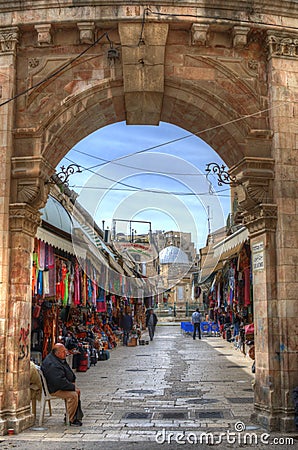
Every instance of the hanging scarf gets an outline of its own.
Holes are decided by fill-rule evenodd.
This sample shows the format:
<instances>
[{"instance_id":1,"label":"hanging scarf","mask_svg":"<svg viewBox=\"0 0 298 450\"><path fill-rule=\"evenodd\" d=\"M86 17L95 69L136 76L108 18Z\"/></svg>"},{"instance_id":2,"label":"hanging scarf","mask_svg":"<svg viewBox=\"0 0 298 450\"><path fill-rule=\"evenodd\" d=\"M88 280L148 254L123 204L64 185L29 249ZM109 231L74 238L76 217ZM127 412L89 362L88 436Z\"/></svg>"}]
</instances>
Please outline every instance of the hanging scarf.
<instances>
[{"instance_id":1,"label":"hanging scarf","mask_svg":"<svg viewBox=\"0 0 298 450\"><path fill-rule=\"evenodd\" d=\"M75 265L74 276L74 304L79 305L80 303L80 276L79 265L76 261Z\"/></svg>"},{"instance_id":2,"label":"hanging scarf","mask_svg":"<svg viewBox=\"0 0 298 450\"><path fill-rule=\"evenodd\" d=\"M40 241L39 246L39 266L40 270L44 270L45 266L45 243L44 241Z\"/></svg>"}]
</instances>

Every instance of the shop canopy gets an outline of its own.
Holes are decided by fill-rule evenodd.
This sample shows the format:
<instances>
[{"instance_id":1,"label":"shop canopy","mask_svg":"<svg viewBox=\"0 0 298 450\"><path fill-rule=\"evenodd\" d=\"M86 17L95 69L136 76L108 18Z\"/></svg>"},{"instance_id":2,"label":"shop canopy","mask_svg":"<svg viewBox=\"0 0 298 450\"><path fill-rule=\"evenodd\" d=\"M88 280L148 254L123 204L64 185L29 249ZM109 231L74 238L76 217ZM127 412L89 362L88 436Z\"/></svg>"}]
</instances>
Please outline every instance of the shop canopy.
<instances>
[{"instance_id":1,"label":"shop canopy","mask_svg":"<svg viewBox=\"0 0 298 450\"><path fill-rule=\"evenodd\" d=\"M101 238L87 221L86 217L79 214L83 209L82 206L78 212L74 209L72 215L68 212L60 202L50 195L46 206L41 210L42 226L37 229L36 238L41 240L80 259L86 260L87 255L93 264L100 272L103 264L121 274L125 274L129 276L133 276L133 271L126 262L123 269L119 263L117 256ZM137 285L142 288L142 281L138 280Z\"/></svg>"},{"instance_id":2,"label":"shop canopy","mask_svg":"<svg viewBox=\"0 0 298 450\"><path fill-rule=\"evenodd\" d=\"M243 227L224 239L213 247L214 252L213 257L217 260L222 261L226 260L239 253L243 245L249 236L247 228Z\"/></svg>"},{"instance_id":3,"label":"shop canopy","mask_svg":"<svg viewBox=\"0 0 298 450\"><path fill-rule=\"evenodd\" d=\"M205 285L207 286L211 284L214 278L215 274L223 268L224 262L234 256L239 254L245 242L248 238L248 231L244 226L234 233L217 243L212 247L205 247L205 255L201 270L199 282L198 284L202 286Z\"/></svg>"},{"instance_id":4,"label":"shop canopy","mask_svg":"<svg viewBox=\"0 0 298 450\"><path fill-rule=\"evenodd\" d=\"M76 255L80 257L85 259L86 257L86 249L76 246L76 251L74 251L74 247L72 242L64 238L60 237L60 236L45 229L40 227L38 227L36 235L36 238L49 244L72 255Z\"/></svg>"}]
</instances>

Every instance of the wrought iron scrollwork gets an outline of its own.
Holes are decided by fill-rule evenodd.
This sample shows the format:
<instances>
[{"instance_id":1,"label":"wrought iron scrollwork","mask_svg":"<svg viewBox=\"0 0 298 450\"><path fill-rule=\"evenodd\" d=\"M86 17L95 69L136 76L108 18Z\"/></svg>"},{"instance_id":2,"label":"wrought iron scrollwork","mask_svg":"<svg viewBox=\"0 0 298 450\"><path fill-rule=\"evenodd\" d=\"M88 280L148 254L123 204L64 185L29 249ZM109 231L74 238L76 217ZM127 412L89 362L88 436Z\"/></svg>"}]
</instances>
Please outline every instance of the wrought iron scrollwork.
<instances>
[{"instance_id":1,"label":"wrought iron scrollwork","mask_svg":"<svg viewBox=\"0 0 298 450\"><path fill-rule=\"evenodd\" d=\"M232 186L239 184L235 176L231 176L226 169L226 165L221 165L221 166L217 163L211 162L213 163L208 163L205 170L207 173L207 178L210 173L212 173L217 176L217 181L219 186L222 186L223 184L230 185L234 185Z\"/></svg>"},{"instance_id":2,"label":"wrought iron scrollwork","mask_svg":"<svg viewBox=\"0 0 298 450\"><path fill-rule=\"evenodd\" d=\"M70 164L69 166L65 167L66 166L61 166L61 171L56 174L60 181L62 185L68 186L68 183L69 177L75 173L81 173L82 171L80 167L76 164Z\"/></svg>"}]
</instances>

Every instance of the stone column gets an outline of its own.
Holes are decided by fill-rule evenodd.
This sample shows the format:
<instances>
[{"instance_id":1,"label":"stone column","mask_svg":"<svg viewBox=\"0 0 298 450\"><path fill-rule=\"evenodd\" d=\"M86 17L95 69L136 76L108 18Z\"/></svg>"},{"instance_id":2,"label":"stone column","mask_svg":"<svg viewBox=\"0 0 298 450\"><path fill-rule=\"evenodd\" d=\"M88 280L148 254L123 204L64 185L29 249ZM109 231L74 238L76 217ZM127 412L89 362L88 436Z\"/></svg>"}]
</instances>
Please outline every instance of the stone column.
<instances>
[{"instance_id":1,"label":"stone column","mask_svg":"<svg viewBox=\"0 0 298 450\"><path fill-rule=\"evenodd\" d=\"M41 157L12 157L11 178L12 176L9 211L9 222L10 234L9 238L10 256L9 293L8 297L6 343L5 403L6 407L6 424L8 428L14 428L16 434L32 425L33 419L30 409L30 390L29 386L30 372L31 313L32 299L31 283L32 279L32 255L34 240L40 220L39 209L44 206L48 196L49 186L45 182L52 167Z\"/></svg>"},{"instance_id":2,"label":"stone column","mask_svg":"<svg viewBox=\"0 0 298 450\"><path fill-rule=\"evenodd\" d=\"M30 411L30 391L29 384L30 370L29 366L30 356L31 314L32 295L31 290L32 271L31 273L33 244L37 228L40 222L40 214L32 207L25 203L10 204L10 287L8 301L8 310L6 348L7 361L6 365L5 388L6 418L7 428L13 428L18 433L33 424L33 417Z\"/></svg>"},{"instance_id":3,"label":"stone column","mask_svg":"<svg viewBox=\"0 0 298 450\"><path fill-rule=\"evenodd\" d=\"M255 341L255 356L256 364L255 387L255 419L269 430L279 430L279 424L280 385L281 371L277 361L277 353L279 349L279 327L277 290L276 269L276 233L277 207L273 204L259 204L244 213L244 222L249 231L252 256L252 269Z\"/></svg>"},{"instance_id":4,"label":"stone column","mask_svg":"<svg viewBox=\"0 0 298 450\"><path fill-rule=\"evenodd\" d=\"M278 218L276 234L277 310L278 320L273 329L279 340L274 357L274 361L281 374L280 381L280 397L277 407L281 431L287 431L293 429L293 411L292 392L294 387L298 386L298 341L297 337L298 325L298 303L297 299L298 283L297 275L298 271L298 236L297 213L298 171L298 127L298 35L273 31L268 31L267 37L268 51L268 80L270 88L270 115L271 127L274 132L272 156L275 160L275 172L274 195L278 208Z\"/></svg>"},{"instance_id":5,"label":"stone column","mask_svg":"<svg viewBox=\"0 0 298 450\"><path fill-rule=\"evenodd\" d=\"M5 416L6 404L5 394L6 388L6 384L7 356L6 349L8 325L7 316L9 284L9 206L10 184L10 177L11 173L10 162L12 150L13 109L14 105L13 101L6 103L15 93L16 66L16 49L18 37L18 29L15 27L0 28L0 136L0 163L1 167L0 178L0 257L1 261L0 272L0 282L1 286L0 293L0 434L4 434L6 427L6 420Z\"/></svg>"},{"instance_id":6,"label":"stone column","mask_svg":"<svg viewBox=\"0 0 298 450\"><path fill-rule=\"evenodd\" d=\"M290 399L291 391L297 384L297 334L297 302L288 287L292 285L296 272L291 269L295 261L294 254L297 250L297 232L294 228L294 214L295 208L289 209L296 198L296 190L289 190L290 183L283 187L283 181L287 172L281 163L269 158L246 158L230 170L232 176L236 176L238 185L237 190L241 216L249 231L252 255L252 262L256 363L255 388L255 420L269 430L290 431L294 429L294 410ZM278 133L279 127L275 124L273 130ZM292 197L292 201L286 197ZM282 211L286 210L287 214Z\"/></svg>"}]
</instances>

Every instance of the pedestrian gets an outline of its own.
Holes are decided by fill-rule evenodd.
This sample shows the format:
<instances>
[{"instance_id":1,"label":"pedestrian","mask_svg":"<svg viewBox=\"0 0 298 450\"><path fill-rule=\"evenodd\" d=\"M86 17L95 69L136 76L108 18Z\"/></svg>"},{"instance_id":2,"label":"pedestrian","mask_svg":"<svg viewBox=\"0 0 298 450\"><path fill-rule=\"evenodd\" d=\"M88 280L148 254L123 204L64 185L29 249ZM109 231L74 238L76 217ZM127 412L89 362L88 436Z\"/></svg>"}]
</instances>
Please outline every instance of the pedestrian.
<instances>
[{"instance_id":1,"label":"pedestrian","mask_svg":"<svg viewBox=\"0 0 298 450\"><path fill-rule=\"evenodd\" d=\"M233 312L233 322L234 328L233 337L235 337L239 335L240 328L241 318L240 314L235 310Z\"/></svg>"},{"instance_id":2,"label":"pedestrian","mask_svg":"<svg viewBox=\"0 0 298 450\"><path fill-rule=\"evenodd\" d=\"M218 317L218 323L220 331L221 336L223 336L224 332L225 316L225 312L223 311L221 311Z\"/></svg>"},{"instance_id":3,"label":"pedestrian","mask_svg":"<svg viewBox=\"0 0 298 450\"><path fill-rule=\"evenodd\" d=\"M155 330L156 325L158 321L157 317L152 308L151 307L148 311L147 309L146 318L146 327L148 327L149 336L151 341L152 341L154 336Z\"/></svg>"},{"instance_id":4,"label":"pedestrian","mask_svg":"<svg viewBox=\"0 0 298 450\"><path fill-rule=\"evenodd\" d=\"M77 426L81 426L82 424L81 420L83 416L80 406L80 391L75 384L76 377L66 360L67 350L62 343L56 343L53 347L52 351L46 357L42 363L41 368L46 380L50 394L59 398L66 400L66 404L69 417L70 425Z\"/></svg>"},{"instance_id":5,"label":"pedestrian","mask_svg":"<svg viewBox=\"0 0 298 450\"><path fill-rule=\"evenodd\" d=\"M200 340L201 338L201 326L200 328L201 320L201 314L198 308L197 308L195 312L192 315L192 322L194 330L193 331L193 338L195 341L197 332L198 330L198 335Z\"/></svg>"},{"instance_id":6,"label":"pedestrian","mask_svg":"<svg viewBox=\"0 0 298 450\"><path fill-rule=\"evenodd\" d=\"M133 325L133 320L131 314L127 311L129 310L125 310L120 320L120 326L123 330L123 345L127 347L130 332L131 332Z\"/></svg>"}]
</instances>

